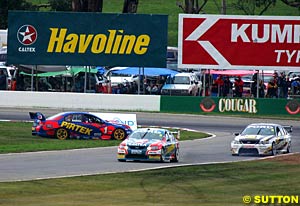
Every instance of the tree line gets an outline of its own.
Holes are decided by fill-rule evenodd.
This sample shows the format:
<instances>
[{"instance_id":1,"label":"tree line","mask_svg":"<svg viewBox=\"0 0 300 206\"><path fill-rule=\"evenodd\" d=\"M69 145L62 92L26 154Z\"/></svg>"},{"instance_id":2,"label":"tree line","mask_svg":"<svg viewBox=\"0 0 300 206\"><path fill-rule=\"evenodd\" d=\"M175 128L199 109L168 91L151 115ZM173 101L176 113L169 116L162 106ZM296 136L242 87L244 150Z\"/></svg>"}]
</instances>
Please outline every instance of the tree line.
<instances>
[{"instance_id":1,"label":"tree line","mask_svg":"<svg viewBox=\"0 0 300 206\"><path fill-rule=\"evenodd\" d=\"M44 4L33 4L28 1L24 0L0 0L0 28L5 30L8 26L7 24L8 14L8 10L19 10L38 11L42 8L45 7L51 11L64 11L87 12L102 12L104 0L48 0L48 2ZM277 0L234 0L229 4L227 0L213 0L215 4L218 9L220 14L226 14L226 8L229 7L234 8L241 11L247 15L262 15L269 9L273 6L275 6ZM201 13L205 13L205 7L208 1L209 0L177 0L174 5L182 9L183 13L197 14ZM138 8L139 0L125 0L119 2L123 4L122 13L137 13ZM300 14L300 0L280 0L285 4L292 7L298 8Z\"/></svg>"}]
</instances>

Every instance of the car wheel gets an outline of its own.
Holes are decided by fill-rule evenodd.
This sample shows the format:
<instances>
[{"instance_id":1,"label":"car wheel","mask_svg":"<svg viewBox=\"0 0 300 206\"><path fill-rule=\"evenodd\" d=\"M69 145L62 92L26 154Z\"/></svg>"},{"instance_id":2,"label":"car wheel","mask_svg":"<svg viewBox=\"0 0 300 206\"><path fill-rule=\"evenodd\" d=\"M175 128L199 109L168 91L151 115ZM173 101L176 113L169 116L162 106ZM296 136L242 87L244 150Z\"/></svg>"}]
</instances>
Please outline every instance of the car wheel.
<instances>
[{"instance_id":1,"label":"car wheel","mask_svg":"<svg viewBox=\"0 0 300 206\"><path fill-rule=\"evenodd\" d=\"M272 154L274 157L277 153L276 146L275 148L275 143L273 141L272 146Z\"/></svg>"},{"instance_id":2,"label":"car wheel","mask_svg":"<svg viewBox=\"0 0 300 206\"><path fill-rule=\"evenodd\" d=\"M161 150L160 162L165 162L166 161L165 158L165 151L163 147Z\"/></svg>"},{"instance_id":3,"label":"car wheel","mask_svg":"<svg viewBox=\"0 0 300 206\"><path fill-rule=\"evenodd\" d=\"M118 159L119 162L126 162L126 160L124 159Z\"/></svg>"},{"instance_id":4,"label":"car wheel","mask_svg":"<svg viewBox=\"0 0 300 206\"><path fill-rule=\"evenodd\" d=\"M69 137L69 133L66 129L62 128L58 128L60 129L57 129L55 133L55 137L60 140L64 140L68 138Z\"/></svg>"},{"instance_id":5,"label":"car wheel","mask_svg":"<svg viewBox=\"0 0 300 206\"><path fill-rule=\"evenodd\" d=\"M179 160L179 149L176 149L175 154L173 155L175 155L173 159L172 158L171 162L178 162Z\"/></svg>"},{"instance_id":6,"label":"car wheel","mask_svg":"<svg viewBox=\"0 0 300 206\"><path fill-rule=\"evenodd\" d=\"M120 128L118 128L114 130L112 135L113 139L118 140L124 140L126 138L126 134L124 130Z\"/></svg>"},{"instance_id":7,"label":"car wheel","mask_svg":"<svg viewBox=\"0 0 300 206\"><path fill-rule=\"evenodd\" d=\"M291 143L288 143L288 144L287 148L286 153L290 153L291 151Z\"/></svg>"}]
</instances>

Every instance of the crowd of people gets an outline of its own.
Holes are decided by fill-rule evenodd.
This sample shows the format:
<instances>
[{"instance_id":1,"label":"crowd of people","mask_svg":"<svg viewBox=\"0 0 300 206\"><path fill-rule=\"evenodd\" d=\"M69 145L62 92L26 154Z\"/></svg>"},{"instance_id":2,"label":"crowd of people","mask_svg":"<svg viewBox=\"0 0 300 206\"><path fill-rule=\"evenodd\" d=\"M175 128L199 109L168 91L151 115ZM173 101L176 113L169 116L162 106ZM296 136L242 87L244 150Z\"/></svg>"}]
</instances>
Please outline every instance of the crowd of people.
<instances>
[{"instance_id":1,"label":"crowd of people","mask_svg":"<svg viewBox=\"0 0 300 206\"><path fill-rule=\"evenodd\" d=\"M250 88L245 88L245 82L243 81L241 76L236 77L234 81L230 81L229 76L225 76L219 75L213 82L211 92L221 97L229 97L227 96L236 97L241 97L245 96L249 97L270 98L288 98L288 96L300 96L300 76L294 75L290 80L286 75L284 71L279 74L275 71L274 73L268 82L264 83L263 79L257 79L257 73L253 75L251 82L248 86ZM249 90L249 93L244 93Z\"/></svg>"},{"instance_id":2,"label":"crowd of people","mask_svg":"<svg viewBox=\"0 0 300 206\"><path fill-rule=\"evenodd\" d=\"M241 76L238 76L232 81L229 76L225 76L219 75L215 80L210 77L207 78L205 86L206 93L205 96L234 97L284 98L291 96L297 97L300 96L300 75L294 74L290 80L284 72L279 73L275 72L274 73L268 82L264 82L262 78L258 78L257 73L253 75L250 85L246 85ZM136 81L130 82L120 83L114 86L111 85L109 81L98 83L91 81L92 87L91 87L95 93L129 94L143 94L160 95L161 88L165 84L166 79L163 75L155 78L144 78L139 87ZM84 92L84 75L80 75L71 81L64 80L65 82L56 78L50 76L46 81L46 78L39 78L37 85L38 91L59 91L80 92ZM10 90L17 90L21 91L25 89L26 82L24 76L19 74L14 77L13 78L10 83ZM7 77L1 69L0 72L0 90L7 90ZM204 96L203 91L200 95ZM34 87L37 83L33 83Z\"/></svg>"}]
</instances>

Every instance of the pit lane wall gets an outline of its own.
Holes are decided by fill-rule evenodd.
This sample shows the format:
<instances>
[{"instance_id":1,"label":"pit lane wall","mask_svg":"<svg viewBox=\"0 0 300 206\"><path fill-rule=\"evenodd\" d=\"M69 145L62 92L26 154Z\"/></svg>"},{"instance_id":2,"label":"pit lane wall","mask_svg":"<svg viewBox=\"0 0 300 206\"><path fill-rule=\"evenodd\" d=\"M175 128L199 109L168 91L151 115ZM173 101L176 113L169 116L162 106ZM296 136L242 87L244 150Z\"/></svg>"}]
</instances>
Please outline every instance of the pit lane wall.
<instances>
[{"instance_id":1,"label":"pit lane wall","mask_svg":"<svg viewBox=\"0 0 300 206\"><path fill-rule=\"evenodd\" d=\"M265 115L270 116L274 115L279 116L300 116L300 99L270 99L266 98L262 99L246 98L228 98L206 97L185 97L165 96L161 96L161 112L191 113L202 114L212 113L219 114L227 114L252 115Z\"/></svg>"},{"instance_id":2,"label":"pit lane wall","mask_svg":"<svg viewBox=\"0 0 300 206\"><path fill-rule=\"evenodd\" d=\"M0 107L27 108L56 108L80 110L80 109L103 110L116 110L139 111L160 111L160 96L148 95L138 95L106 94L84 93L72 93L50 92L38 92L16 91L0 91Z\"/></svg>"}]
</instances>

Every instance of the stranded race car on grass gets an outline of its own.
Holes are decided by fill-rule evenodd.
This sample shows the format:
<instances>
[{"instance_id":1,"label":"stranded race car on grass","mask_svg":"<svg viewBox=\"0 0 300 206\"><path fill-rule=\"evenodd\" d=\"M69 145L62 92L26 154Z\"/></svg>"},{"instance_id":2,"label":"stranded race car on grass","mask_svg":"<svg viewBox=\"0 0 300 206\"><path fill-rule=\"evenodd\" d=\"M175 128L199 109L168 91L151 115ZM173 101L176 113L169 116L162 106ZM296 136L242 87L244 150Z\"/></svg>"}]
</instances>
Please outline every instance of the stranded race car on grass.
<instances>
[{"instance_id":1,"label":"stranded race car on grass","mask_svg":"<svg viewBox=\"0 0 300 206\"><path fill-rule=\"evenodd\" d=\"M132 133L131 129L128 125L112 123L104 120L90 113L86 112L65 112L57 114L46 119L42 113L38 112L30 112L29 115L34 120L32 130L32 135L36 135L44 137L55 137L61 140L64 140L69 138L82 139L99 139L108 140L112 139L119 140L124 140L128 135Z\"/></svg>"}]
</instances>

